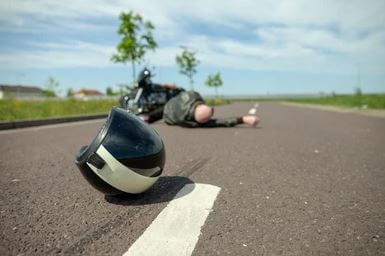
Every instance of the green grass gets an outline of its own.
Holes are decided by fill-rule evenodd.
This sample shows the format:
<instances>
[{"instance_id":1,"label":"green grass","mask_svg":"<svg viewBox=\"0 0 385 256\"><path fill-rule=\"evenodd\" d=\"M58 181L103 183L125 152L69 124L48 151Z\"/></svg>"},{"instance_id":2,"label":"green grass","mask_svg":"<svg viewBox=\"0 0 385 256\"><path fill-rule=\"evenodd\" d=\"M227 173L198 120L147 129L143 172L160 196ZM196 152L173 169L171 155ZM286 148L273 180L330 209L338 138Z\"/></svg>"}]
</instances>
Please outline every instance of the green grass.
<instances>
[{"instance_id":1,"label":"green grass","mask_svg":"<svg viewBox=\"0 0 385 256\"><path fill-rule=\"evenodd\" d=\"M230 104L234 101L228 99L212 98L208 98L210 99L205 99L205 103L208 105L212 106L216 106L228 104Z\"/></svg>"},{"instance_id":2,"label":"green grass","mask_svg":"<svg viewBox=\"0 0 385 256\"><path fill-rule=\"evenodd\" d=\"M64 100L50 99L38 101L34 100L23 100L10 99L6 100L0 100L0 121L9 121L35 119L45 118L95 114L106 113L114 106L118 106L118 100L99 100L81 101L73 99ZM248 99L254 101L275 100L311 104L338 106L343 107L377 109L385 109L385 94L360 94L356 93L355 95L337 95L325 96L317 98L278 99ZM245 100L227 99L213 99L211 98L206 100L206 104L213 106L228 104L237 101L243 101Z\"/></svg>"},{"instance_id":3,"label":"green grass","mask_svg":"<svg viewBox=\"0 0 385 256\"><path fill-rule=\"evenodd\" d=\"M106 113L114 106L119 105L118 100L97 100L83 101L72 99L58 100L60 99L32 100L26 100L9 99L5 100L0 100L0 121L11 121L59 117L70 116L94 114ZM231 100L219 99L207 99L207 104L214 106L226 104L230 104Z\"/></svg>"},{"instance_id":4,"label":"green grass","mask_svg":"<svg viewBox=\"0 0 385 256\"><path fill-rule=\"evenodd\" d=\"M56 117L83 115L94 114L107 113L111 107L119 105L117 100L99 100L81 101L73 99L63 100L54 99L40 100L39 101L33 100L24 100L8 99L6 100L0 100L0 121L9 121L33 119Z\"/></svg>"},{"instance_id":5,"label":"green grass","mask_svg":"<svg viewBox=\"0 0 385 256\"><path fill-rule=\"evenodd\" d=\"M325 105L355 108L381 109L385 109L385 94L356 94L354 95L337 95L325 96L318 98L293 99L288 99L284 101L310 104Z\"/></svg>"}]
</instances>

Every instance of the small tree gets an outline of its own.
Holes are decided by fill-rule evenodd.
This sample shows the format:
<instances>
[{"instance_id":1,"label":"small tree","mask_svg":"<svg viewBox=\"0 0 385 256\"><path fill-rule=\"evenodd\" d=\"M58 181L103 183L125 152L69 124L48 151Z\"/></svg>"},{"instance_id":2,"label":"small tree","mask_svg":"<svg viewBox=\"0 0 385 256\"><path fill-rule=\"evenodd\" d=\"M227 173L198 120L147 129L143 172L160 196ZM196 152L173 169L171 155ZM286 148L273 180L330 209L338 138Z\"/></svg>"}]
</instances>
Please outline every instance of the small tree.
<instances>
[{"instance_id":1,"label":"small tree","mask_svg":"<svg viewBox=\"0 0 385 256\"><path fill-rule=\"evenodd\" d=\"M47 97L56 97L59 92L59 82L52 77L49 77L45 85L45 89L43 89L43 94Z\"/></svg>"},{"instance_id":2,"label":"small tree","mask_svg":"<svg viewBox=\"0 0 385 256\"><path fill-rule=\"evenodd\" d=\"M181 55L177 55L176 58L176 62L180 69L180 73L187 76L189 79L190 85L190 89L192 90L194 89L193 85L194 81L193 80L193 76L196 72L196 68L197 66L200 62L196 59L195 54L196 56L196 52L190 51L187 47L181 46L182 51Z\"/></svg>"},{"instance_id":3,"label":"small tree","mask_svg":"<svg viewBox=\"0 0 385 256\"><path fill-rule=\"evenodd\" d=\"M355 89L354 87L354 95L358 97L361 97L362 95L362 91L360 87L356 87Z\"/></svg>"},{"instance_id":4,"label":"small tree","mask_svg":"<svg viewBox=\"0 0 385 256\"><path fill-rule=\"evenodd\" d=\"M107 87L106 90L106 95L109 96L113 96L114 94L114 93L111 87Z\"/></svg>"},{"instance_id":5,"label":"small tree","mask_svg":"<svg viewBox=\"0 0 385 256\"><path fill-rule=\"evenodd\" d=\"M219 72L213 75L209 75L205 83L208 87L214 87L215 89L215 94L217 99L218 97L217 88L223 85L223 81L222 80Z\"/></svg>"},{"instance_id":6,"label":"small tree","mask_svg":"<svg viewBox=\"0 0 385 256\"><path fill-rule=\"evenodd\" d=\"M131 91L133 87L132 88L129 84L121 83L116 85L120 88L119 89L116 93L116 95L118 95L122 96L127 93Z\"/></svg>"},{"instance_id":7,"label":"small tree","mask_svg":"<svg viewBox=\"0 0 385 256\"><path fill-rule=\"evenodd\" d=\"M66 96L68 97L72 97L74 93L72 88L68 88L67 91Z\"/></svg>"},{"instance_id":8,"label":"small tree","mask_svg":"<svg viewBox=\"0 0 385 256\"><path fill-rule=\"evenodd\" d=\"M157 46L152 34L154 28L153 24L149 21L143 21L143 18L139 14L135 14L131 11L127 13L123 11L119 17L121 23L118 29L118 34L122 36L121 42L117 45L117 53L112 55L111 60L115 63L120 62L124 63L131 62L132 66L132 70L133 84L135 81L135 64L142 61L147 50L154 50Z\"/></svg>"}]
</instances>

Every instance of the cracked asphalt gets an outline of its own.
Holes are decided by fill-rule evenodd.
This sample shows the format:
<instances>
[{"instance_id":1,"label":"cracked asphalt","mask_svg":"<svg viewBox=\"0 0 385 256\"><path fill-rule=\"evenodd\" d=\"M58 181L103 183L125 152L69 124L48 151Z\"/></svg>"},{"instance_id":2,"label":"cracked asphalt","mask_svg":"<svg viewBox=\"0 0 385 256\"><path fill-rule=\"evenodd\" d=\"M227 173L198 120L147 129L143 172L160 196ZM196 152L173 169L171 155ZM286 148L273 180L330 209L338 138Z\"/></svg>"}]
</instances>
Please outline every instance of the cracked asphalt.
<instances>
[{"instance_id":1,"label":"cracked asphalt","mask_svg":"<svg viewBox=\"0 0 385 256\"><path fill-rule=\"evenodd\" d=\"M242 125L234 128L190 129L168 126L161 121L152 125L163 138L166 148L166 164L163 175L153 188L141 195L117 197L106 197L95 190L84 180L74 163L74 153L81 146L89 143L96 134L104 120L89 121L5 131L0 131L0 255L123 255L151 223L183 185L193 182L211 184L222 188L203 229L193 255L385 255L385 119L346 113L341 113L262 102L257 113L263 121L256 129ZM235 116L246 114L255 102L243 102L216 108L216 116Z\"/></svg>"}]
</instances>

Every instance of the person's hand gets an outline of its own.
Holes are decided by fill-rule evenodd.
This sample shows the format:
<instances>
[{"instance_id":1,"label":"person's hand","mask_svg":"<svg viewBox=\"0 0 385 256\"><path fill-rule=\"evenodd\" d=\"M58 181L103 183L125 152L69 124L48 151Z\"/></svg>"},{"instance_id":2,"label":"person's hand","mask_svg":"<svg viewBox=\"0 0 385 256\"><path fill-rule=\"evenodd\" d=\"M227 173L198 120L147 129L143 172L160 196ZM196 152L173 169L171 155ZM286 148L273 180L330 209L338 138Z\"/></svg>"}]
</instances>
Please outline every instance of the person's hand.
<instances>
[{"instance_id":1,"label":"person's hand","mask_svg":"<svg viewBox=\"0 0 385 256\"><path fill-rule=\"evenodd\" d=\"M243 123L253 126L256 126L260 121L260 119L256 116L243 116L242 119Z\"/></svg>"}]
</instances>

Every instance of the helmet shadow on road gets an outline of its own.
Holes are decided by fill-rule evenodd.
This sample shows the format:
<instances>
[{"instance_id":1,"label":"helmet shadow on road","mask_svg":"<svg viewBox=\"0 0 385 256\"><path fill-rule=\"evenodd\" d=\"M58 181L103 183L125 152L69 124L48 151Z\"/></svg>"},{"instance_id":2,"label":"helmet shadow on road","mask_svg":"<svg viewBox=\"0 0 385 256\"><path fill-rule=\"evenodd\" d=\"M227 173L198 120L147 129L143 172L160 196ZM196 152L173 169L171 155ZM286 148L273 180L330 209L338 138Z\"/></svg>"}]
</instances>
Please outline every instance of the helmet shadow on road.
<instances>
[{"instance_id":1,"label":"helmet shadow on road","mask_svg":"<svg viewBox=\"0 0 385 256\"><path fill-rule=\"evenodd\" d=\"M194 184L194 182L187 177L177 176L167 176L165 177L160 177L158 180L150 189L143 193L139 194L122 194L113 196L109 195L105 195L105 200L111 204L132 206L133 205L143 205L154 204L171 201L178 193L178 198L186 195L191 192L194 188L194 186L189 186L190 190L185 190L182 194L178 192L187 184Z\"/></svg>"}]
</instances>

